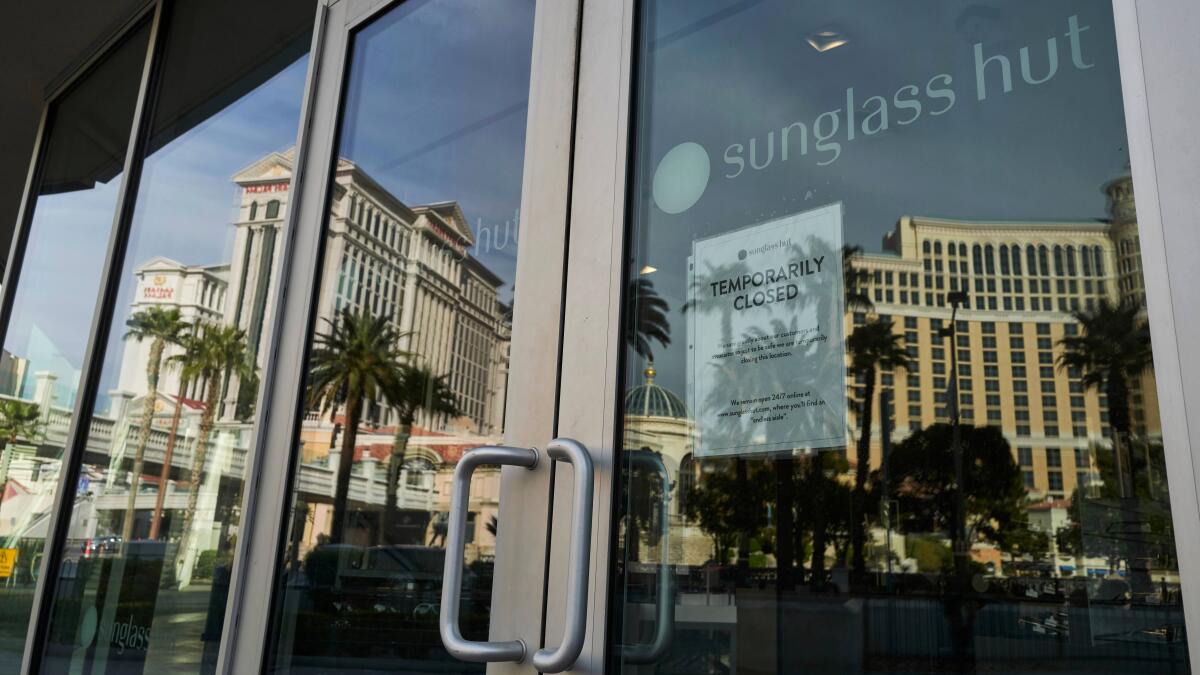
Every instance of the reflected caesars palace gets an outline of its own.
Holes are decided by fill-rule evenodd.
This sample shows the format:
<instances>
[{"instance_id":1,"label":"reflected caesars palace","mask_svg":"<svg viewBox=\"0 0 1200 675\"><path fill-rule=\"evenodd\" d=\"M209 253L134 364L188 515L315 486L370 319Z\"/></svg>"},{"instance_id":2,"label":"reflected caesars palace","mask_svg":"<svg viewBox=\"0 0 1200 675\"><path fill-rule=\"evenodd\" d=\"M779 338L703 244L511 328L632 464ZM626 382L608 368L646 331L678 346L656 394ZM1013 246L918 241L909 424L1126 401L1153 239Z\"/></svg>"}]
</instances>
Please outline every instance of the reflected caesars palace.
<instances>
[{"instance_id":1,"label":"reflected caesars palace","mask_svg":"<svg viewBox=\"0 0 1200 675\"><path fill-rule=\"evenodd\" d=\"M411 207L389 193L353 163L343 159L338 164L325 254L326 278L337 278L337 285L323 285L316 311L319 331L344 308L388 318L402 338L400 348L416 356L416 364L446 378L461 414L452 418L419 410L408 443L397 497L404 543L427 544L442 534L453 465L468 448L501 442L512 309L498 298L503 281L467 251L476 243L463 212L453 201ZM222 323L243 329L260 374L265 363L264 336L272 324L288 206L293 152L268 155L235 175L240 204L231 262L212 265L196 265L163 257L138 262L132 316L150 307L177 308L186 322L195 326ZM88 483L93 514L73 519L70 540L87 541L120 534L128 490L128 467L148 390L146 369L152 340L125 339L118 387L109 392L110 410L93 418L88 454L101 462L85 466L81 484ZM180 392L180 369L167 366L161 373L143 480L133 538L145 538L155 503L160 470L176 424L178 439L171 463L171 476L161 508L167 521L187 507L188 445L195 442L204 409L205 381L188 381ZM231 512L244 472L258 382L242 382L232 375L224 384L210 444L210 468L220 468L220 478L205 476L196 519L209 521L210 540L196 542L197 551L214 550L236 533L237 514ZM319 543L329 527L340 446L341 415L308 413L301 432L297 519L293 551L300 555ZM0 520L0 539L43 537L58 465L19 450L8 461L8 493L0 508L21 518ZM386 468L397 429L394 409L382 406L367 412L358 436L350 492L351 509L380 511L386 499ZM48 446L61 447L67 432L72 402L56 400L54 374L29 372L25 360L4 355L7 390L39 404ZM468 531L468 559L488 558L495 552L493 532L499 489L499 468L477 470ZM347 528L348 543L367 543L366 525ZM167 363L184 348L167 344ZM30 517L29 500L40 506Z\"/></svg>"},{"instance_id":2,"label":"reflected caesars palace","mask_svg":"<svg viewBox=\"0 0 1200 675\"><path fill-rule=\"evenodd\" d=\"M953 356L957 358L960 424L964 427L996 427L1007 441L1024 482L1029 530L1047 535L1049 550L1033 559L1019 560L988 543L975 541L970 557L998 576L1027 572L1054 577L1125 575L1124 561L1069 546L1058 536L1070 523L1073 494L1099 498L1106 480L1115 483L1110 461L1112 432L1105 392L1085 384L1080 370L1059 366L1062 339L1081 334L1074 312L1096 311L1101 301L1145 303L1132 180L1124 175L1099 188L1096 199L1107 197L1109 220L994 222L903 216L883 239L883 252L846 251L848 294L860 299L845 312L846 335L872 320L891 321L897 342L909 359L908 369L880 368L872 399L871 470L879 470L883 449L880 407L881 394L890 399L890 441L893 448L920 430L951 422ZM714 468L692 456L693 425L683 397L655 383L653 364L643 364L644 383L627 392L624 447L659 452L670 476L670 561L696 566L716 558L712 528L705 529L685 502ZM1165 468L1161 466L1161 426L1153 374L1149 368L1130 385L1131 430L1146 457L1134 466L1158 465L1155 499L1166 501ZM896 532L886 532L872 516L868 542L870 567L883 570L888 538L895 571L932 572ZM865 379L849 368L847 387L853 404L848 411L845 460L834 470L843 485L853 485L855 446L860 436L859 407L868 394ZM642 532L630 563L660 560L655 535ZM1151 566L1154 582L1179 583L1174 562ZM951 293L968 292L951 335ZM751 552L751 566L771 567L769 551ZM828 555L844 555L833 543ZM829 508L844 511L844 503Z\"/></svg>"}]
</instances>

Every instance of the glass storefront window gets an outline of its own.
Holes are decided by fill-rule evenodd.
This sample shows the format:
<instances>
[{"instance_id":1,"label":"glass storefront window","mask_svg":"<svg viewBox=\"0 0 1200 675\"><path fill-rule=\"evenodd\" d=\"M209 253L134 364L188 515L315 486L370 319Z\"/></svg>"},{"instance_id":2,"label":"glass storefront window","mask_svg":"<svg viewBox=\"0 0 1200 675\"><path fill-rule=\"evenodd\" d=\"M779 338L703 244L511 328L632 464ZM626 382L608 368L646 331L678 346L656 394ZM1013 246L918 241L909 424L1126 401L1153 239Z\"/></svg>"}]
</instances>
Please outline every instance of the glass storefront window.
<instances>
[{"instance_id":1,"label":"glass storefront window","mask_svg":"<svg viewBox=\"0 0 1200 675\"><path fill-rule=\"evenodd\" d=\"M1093 0L994 3L645 0L639 8L630 248L623 460L609 635L615 672L1111 672L1188 672L1187 645L1150 337L1111 3Z\"/></svg>"},{"instance_id":2,"label":"glass storefront window","mask_svg":"<svg viewBox=\"0 0 1200 675\"><path fill-rule=\"evenodd\" d=\"M103 365L86 438L62 565L59 570L42 667L54 672L210 672L216 661L240 522L244 477L255 429L258 373L262 370L273 279L278 277L282 203L287 203L291 161L303 95L313 14L309 3L178 0L164 9L160 83L150 105L148 148L142 164L109 334L99 344ZM79 315L58 317L82 335L88 328Z\"/></svg>"},{"instance_id":3,"label":"glass storefront window","mask_svg":"<svg viewBox=\"0 0 1200 675\"><path fill-rule=\"evenodd\" d=\"M0 674L19 672L49 522L55 501L62 456L78 390L86 343L122 180L128 142L151 29L145 21L51 105L47 119L42 164L26 241L15 264L11 306L0 361L0 514ZM72 530L71 538L83 538L81 531Z\"/></svg>"},{"instance_id":4,"label":"glass storefront window","mask_svg":"<svg viewBox=\"0 0 1200 675\"><path fill-rule=\"evenodd\" d=\"M407 0L351 32L335 164L330 169L331 187L307 371L304 375L307 414L296 438L287 538L273 608L273 633L267 643L270 672L483 672L484 664L458 662L443 649L438 629L452 474L465 450L503 442L510 341L534 15L534 2L479 3L471 0ZM461 627L468 639L486 639L490 608L499 510L500 469L493 466L474 471L466 520Z\"/></svg>"}]
</instances>

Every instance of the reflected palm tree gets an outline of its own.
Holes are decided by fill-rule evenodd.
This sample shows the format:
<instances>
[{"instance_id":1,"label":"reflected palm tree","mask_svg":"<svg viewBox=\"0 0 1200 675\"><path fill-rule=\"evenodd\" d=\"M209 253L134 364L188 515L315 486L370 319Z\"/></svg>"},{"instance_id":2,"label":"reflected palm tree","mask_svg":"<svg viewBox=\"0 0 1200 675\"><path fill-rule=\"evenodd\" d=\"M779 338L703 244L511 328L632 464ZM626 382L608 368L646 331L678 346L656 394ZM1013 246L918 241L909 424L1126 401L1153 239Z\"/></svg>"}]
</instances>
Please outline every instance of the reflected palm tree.
<instances>
[{"instance_id":1,"label":"reflected palm tree","mask_svg":"<svg viewBox=\"0 0 1200 675\"><path fill-rule=\"evenodd\" d=\"M737 543L740 569L749 565L749 550L743 541L761 534L767 524L768 504L774 500L774 479L765 460L755 461L739 457L706 459L698 481L685 487L684 504L686 515L712 538L714 545L714 557L719 564L724 565L728 562L729 550ZM749 467L752 461L755 469Z\"/></svg>"},{"instance_id":2,"label":"reflected palm tree","mask_svg":"<svg viewBox=\"0 0 1200 675\"><path fill-rule=\"evenodd\" d=\"M160 476L159 487L154 508L151 519L150 530L148 537L151 540L158 540L165 502L166 486L169 479L173 456L178 439L178 432L184 406L184 399L191 381L181 373L178 390L176 394L174 409L169 427L166 445Z\"/></svg>"},{"instance_id":3,"label":"reflected palm tree","mask_svg":"<svg viewBox=\"0 0 1200 675\"><path fill-rule=\"evenodd\" d=\"M1061 338L1060 343L1063 350L1058 359L1059 368L1079 370L1083 386L1103 391L1107 399L1108 417L1111 428L1114 461L1120 493L1123 527L1132 530L1140 530L1142 517L1139 513L1139 500L1134 487L1133 466L1127 451L1132 439L1132 426L1130 410L1130 384L1152 368L1153 360L1149 327L1140 303L1125 300L1116 305L1102 298L1095 310L1074 312L1081 329L1080 334ZM1136 592L1147 592L1152 584L1149 575L1148 562L1141 539L1129 539L1127 552L1131 585Z\"/></svg>"},{"instance_id":4,"label":"reflected palm tree","mask_svg":"<svg viewBox=\"0 0 1200 675\"><path fill-rule=\"evenodd\" d=\"M812 531L812 555L809 579L811 590L822 591L828 588L827 580L826 555L830 542L834 542L835 551L839 548L836 542L837 534L850 519L846 505L852 495L847 493L851 490L835 477L842 474L849 468L844 453L831 451L816 451L811 456L801 474L802 487L797 522L809 524ZM798 538L797 549L803 559L802 538Z\"/></svg>"},{"instance_id":5,"label":"reflected palm tree","mask_svg":"<svg viewBox=\"0 0 1200 675\"><path fill-rule=\"evenodd\" d=\"M183 379L203 383L204 407L190 466L188 499L184 515L180 549L185 555L190 545L210 438L214 424L223 383L227 377L247 378L253 375L255 368L250 359L245 330L230 326L207 326L199 334L186 338L183 342L185 352L177 358Z\"/></svg>"},{"instance_id":6,"label":"reflected palm tree","mask_svg":"<svg viewBox=\"0 0 1200 675\"><path fill-rule=\"evenodd\" d=\"M968 547L977 540L991 543L1013 559L1045 560L1049 552L1049 536L1030 527L1027 495L1021 476L1021 471L1001 430L995 427L962 427L960 445L965 473L961 486L954 467L954 428L943 422L915 432L900 442L888 453L889 496L898 503L897 518L899 529L909 536L914 551L924 548L928 554L915 556L925 572L936 572L945 577L954 574L953 583L946 584L943 605L951 637L951 643L958 672L976 672L975 626L988 598L971 590L968 581L975 571L982 571L978 563L965 564L967 559L954 555L944 543L960 530L958 503L960 490L965 494L963 513ZM877 471L875 480L883 478Z\"/></svg>"},{"instance_id":7,"label":"reflected palm tree","mask_svg":"<svg viewBox=\"0 0 1200 675\"><path fill-rule=\"evenodd\" d=\"M832 538L836 518L834 512L804 508L795 503L792 481L798 480L794 453L812 449L799 447L777 456L772 474L772 498L779 500L776 533L776 555L783 585L790 588L793 582L792 570L795 562L803 560L804 527L813 527L813 577L823 579L825 547ZM870 307L870 300L859 290L866 275L857 272L846 279L845 268L842 274L827 278L819 276L810 280L801 294L790 303L773 308L760 325L743 326L741 342L762 341L784 335L795 335L801 327L802 313L814 312L815 328L843 321L843 293L850 287L849 300L857 307ZM755 378L747 378L734 360L726 359L705 365L716 370L716 385L712 387L707 400L695 402L707 411L724 409L732 398L739 399L760 396L767 391L784 392L806 386L807 376L798 382L791 368L766 369ZM690 302L684 306L684 312L720 313L721 344L731 347L735 345L733 302L708 295L706 289L713 283L747 274L748 267L744 260L717 267L711 265L693 278ZM841 360L819 358L818 344L792 343L793 358L807 364L812 381L823 381L844 377L844 365ZM790 253L798 259L822 255L826 259L840 254L815 238L793 246ZM734 459L732 491L736 494L746 494L755 480L749 471L744 457ZM787 423L797 438L808 437L823 421L799 415ZM738 417L722 423L719 432L727 437L744 437L749 430L747 417ZM826 452L817 451L811 463L813 474L825 478L833 463ZM738 532L739 561L748 561L751 530ZM859 250L851 247L840 251L843 264ZM838 414L839 433L842 422Z\"/></svg>"},{"instance_id":8,"label":"reflected palm tree","mask_svg":"<svg viewBox=\"0 0 1200 675\"><path fill-rule=\"evenodd\" d=\"M800 494L809 489L824 489L813 477L797 470L796 451L784 451L774 459L776 504L776 563L779 589L793 591L796 583L795 567L798 561L803 573L803 534L796 531L805 520L804 508L797 500L797 482L805 484L798 489ZM754 326L742 337L761 340L774 336L797 333L800 325L798 317L793 316L787 321L776 317L765 326ZM760 387L768 391L785 392L796 386L792 372L785 368L771 370L761 375ZM823 552L828 540L826 532L831 520L822 514L811 521L823 531L813 539ZM809 426L814 420L799 418L793 428L799 435L806 435L814 431ZM813 459L814 465L819 465L817 472L823 476L827 453L817 451ZM820 370L841 366L831 359L814 367ZM806 307L812 298L806 296L798 299L797 307ZM814 380L826 381L829 376L819 372L813 375ZM795 347L800 353L796 358L810 358L810 353ZM820 576L824 576L822 559Z\"/></svg>"},{"instance_id":9,"label":"reflected palm tree","mask_svg":"<svg viewBox=\"0 0 1200 675\"><path fill-rule=\"evenodd\" d=\"M866 572L864 550L866 529L865 524L867 510L866 487L869 471L871 431L877 374L878 369L907 369L911 363L900 341L901 336L893 331L893 323L889 320L874 319L856 328L847 340L852 372L864 380L865 388L859 411L860 432L856 453L853 520L851 528L852 558L852 569L859 578Z\"/></svg>"},{"instance_id":10,"label":"reflected palm tree","mask_svg":"<svg viewBox=\"0 0 1200 675\"><path fill-rule=\"evenodd\" d=\"M386 539L392 532L398 497L398 482L405 458L414 420L420 412L453 417L460 414L456 396L447 383L445 376L434 375L430 369L420 366L402 365L397 377L384 383L383 390L384 396L396 411L398 418L391 457L389 461L383 522L379 535L380 544L386 543Z\"/></svg>"},{"instance_id":11,"label":"reflected palm tree","mask_svg":"<svg viewBox=\"0 0 1200 675\"><path fill-rule=\"evenodd\" d=\"M668 318L669 304L657 293L650 279L639 276L630 283L629 296L632 300L633 313L627 332L627 342L637 354L651 361L654 360L650 341L656 341L664 348L670 345L670 322Z\"/></svg>"},{"instance_id":12,"label":"reflected palm tree","mask_svg":"<svg viewBox=\"0 0 1200 675\"><path fill-rule=\"evenodd\" d=\"M1083 385L1105 392L1107 398L1109 422L1114 432L1123 436L1131 434L1130 395L1129 385L1152 367L1152 352L1149 328L1139 303L1126 301L1116 304L1102 299L1095 310L1074 312L1082 332L1078 335L1064 337L1060 341L1063 350L1058 359L1059 368L1080 370Z\"/></svg>"},{"instance_id":13,"label":"reflected palm tree","mask_svg":"<svg viewBox=\"0 0 1200 675\"><path fill-rule=\"evenodd\" d=\"M850 313L859 312L873 312L874 304L865 288L869 278L870 272L858 266L857 261L864 251L863 247L858 245L844 245L842 249L843 277L843 283L845 298L845 311Z\"/></svg>"},{"instance_id":14,"label":"reflected palm tree","mask_svg":"<svg viewBox=\"0 0 1200 675\"><path fill-rule=\"evenodd\" d=\"M154 306L142 310L130 317L126 323L128 328L124 339L150 340L150 349L146 366L147 385L142 408L142 416L136 441L127 502L122 530L122 541L127 542L132 538L138 484L143 471L145 450L151 434L153 417L158 397L158 388L165 350L168 345L178 345L184 338L189 325L182 319L179 308L166 308Z\"/></svg>"},{"instance_id":15,"label":"reflected palm tree","mask_svg":"<svg viewBox=\"0 0 1200 675\"><path fill-rule=\"evenodd\" d=\"M343 543L350 479L359 424L364 411L382 400L388 387L394 387L401 377L404 360L409 354L397 347L401 335L386 317L377 317L344 309L334 320L325 319L329 331L317 334L309 361L308 404L333 418L340 408L344 418L344 428L336 478L333 519L330 537L330 543Z\"/></svg>"},{"instance_id":16,"label":"reflected palm tree","mask_svg":"<svg viewBox=\"0 0 1200 675\"><path fill-rule=\"evenodd\" d=\"M19 440L34 441L42 439L44 427L40 408L37 404L13 399L0 399L0 438L3 442L3 449L0 453L0 502L3 501L9 470L15 451L15 445Z\"/></svg>"},{"instance_id":17,"label":"reflected palm tree","mask_svg":"<svg viewBox=\"0 0 1200 675\"><path fill-rule=\"evenodd\" d=\"M705 273L694 275L691 286L690 299L683 307L683 311L698 311L704 313L721 312L721 344L729 345L733 344L733 308L731 302L706 297L702 290L714 281L741 276L748 267L742 262L716 267L709 265ZM735 366L728 360L720 363L707 364L717 370L717 380L723 384L712 388L707 399L696 404L707 409L720 409L726 402L725 397L739 386L744 386ZM739 558L738 566L740 578L745 580L748 570L750 532L734 530L722 530L722 536L729 534L737 537ZM738 456L733 460L735 484L731 491L737 495L746 494L748 489L748 477L744 457ZM706 528L701 519L701 527L707 529L717 542L719 550L719 559L723 561L727 550L719 548L724 544L715 532L730 521L709 517L708 521L712 527ZM742 433L747 422L739 417L735 422L726 423L724 431L727 435ZM688 514L699 521L702 509ZM740 519L736 517L731 522L735 523Z\"/></svg>"}]
</instances>

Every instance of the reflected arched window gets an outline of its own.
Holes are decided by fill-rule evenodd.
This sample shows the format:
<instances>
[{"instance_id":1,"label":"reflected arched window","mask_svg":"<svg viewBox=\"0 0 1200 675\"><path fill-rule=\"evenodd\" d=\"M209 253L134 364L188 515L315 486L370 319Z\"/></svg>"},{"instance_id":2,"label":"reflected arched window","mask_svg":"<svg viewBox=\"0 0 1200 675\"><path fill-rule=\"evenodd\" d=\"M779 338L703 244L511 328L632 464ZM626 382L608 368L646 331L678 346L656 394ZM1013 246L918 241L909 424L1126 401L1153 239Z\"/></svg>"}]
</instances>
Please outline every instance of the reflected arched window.
<instances>
[{"instance_id":1,"label":"reflected arched window","mask_svg":"<svg viewBox=\"0 0 1200 675\"><path fill-rule=\"evenodd\" d=\"M425 458L419 457L407 459L404 463L403 468L406 473L405 485L411 488L418 489L429 489L433 487L435 467L431 461Z\"/></svg>"},{"instance_id":2,"label":"reflected arched window","mask_svg":"<svg viewBox=\"0 0 1200 675\"><path fill-rule=\"evenodd\" d=\"M937 256L942 254L942 243L939 241L934 243L934 252Z\"/></svg>"},{"instance_id":3,"label":"reflected arched window","mask_svg":"<svg viewBox=\"0 0 1200 675\"><path fill-rule=\"evenodd\" d=\"M265 217L268 219L278 218L279 214L280 204L279 200L272 200L267 203Z\"/></svg>"},{"instance_id":4,"label":"reflected arched window","mask_svg":"<svg viewBox=\"0 0 1200 675\"><path fill-rule=\"evenodd\" d=\"M1091 253L1091 248L1083 245L1080 249L1080 257L1081 269L1083 276L1088 277L1092 276Z\"/></svg>"},{"instance_id":5,"label":"reflected arched window","mask_svg":"<svg viewBox=\"0 0 1200 675\"><path fill-rule=\"evenodd\" d=\"M976 243L972 248L973 266L973 270L975 274L981 274L983 271L983 258L982 247Z\"/></svg>"},{"instance_id":6,"label":"reflected arched window","mask_svg":"<svg viewBox=\"0 0 1200 675\"><path fill-rule=\"evenodd\" d=\"M250 207L248 220L252 221L257 218L258 204L255 200L254 202L251 202Z\"/></svg>"},{"instance_id":7,"label":"reflected arched window","mask_svg":"<svg viewBox=\"0 0 1200 675\"><path fill-rule=\"evenodd\" d=\"M990 275L995 273L994 249L992 245L987 245L984 250L984 260L986 268L986 272Z\"/></svg>"},{"instance_id":8,"label":"reflected arched window","mask_svg":"<svg viewBox=\"0 0 1200 675\"><path fill-rule=\"evenodd\" d=\"M1015 275L1022 275L1021 247L1014 244L1011 249L1012 257L1012 273Z\"/></svg>"},{"instance_id":9,"label":"reflected arched window","mask_svg":"<svg viewBox=\"0 0 1200 675\"><path fill-rule=\"evenodd\" d=\"M1049 276L1050 272L1049 270L1048 249L1044 244L1038 247L1038 253L1040 274L1043 276Z\"/></svg>"},{"instance_id":10,"label":"reflected arched window","mask_svg":"<svg viewBox=\"0 0 1200 675\"><path fill-rule=\"evenodd\" d=\"M1006 275L1010 274L1009 253L1008 245L1001 245L999 249L1000 261L1000 268L1001 274Z\"/></svg>"},{"instance_id":11,"label":"reflected arched window","mask_svg":"<svg viewBox=\"0 0 1200 675\"><path fill-rule=\"evenodd\" d=\"M1101 277L1104 275L1104 268L1102 247L1098 246L1093 246L1094 262L1094 272L1096 276Z\"/></svg>"},{"instance_id":12,"label":"reflected arched window","mask_svg":"<svg viewBox=\"0 0 1200 675\"><path fill-rule=\"evenodd\" d=\"M686 496L695 490L698 484L700 468L693 455L689 453L682 460L679 467L679 474L677 479L678 501L681 513Z\"/></svg>"},{"instance_id":13,"label":"reflected arched window","mask_svg":"<svg viewBox=\"0 0 1200 675\"><path fill-rule=\"evenodd\" d=\"M1063 254L1062 247L1056 244L1053 249L1054 274L1057 276L1064 276Z\"/></svg>"},{"instance_id":14,"label":"reflected arched window","mask_svg":"<svg viewBox=\"0 0 1200 675\"><path fill-rule=\"evenodd\" d=\"M1026 245L1026 258L1028 275L1036 276L1038 272L1037 267L1037 262L1035 248L1033 245Z\"/></svg>"},{"instance_id":15,"label":"reflected arched window","mask_svg":"<svg viewBox=\"0 0 1200 675\"><path fill-rule=\"evenodd\" d=\"M959 256L965 258L967 254L967 248L965 244L960 242L958 252L959 250Z\"/></svg>"},{"instance_id":16,"label":"reflected arched window","mask_svg":"<svg viewBox=\"0 0 1200 675\"><path fill-rule=\"evenodd\" d=\"M1066 257L1067 274L1072 277L1077 275L1077 266L1075 256L1075 248L1072 246L1067 246L1065 251Z\"/></svg>"},{"instance_id":17,"label":"reflected arched window","mask_svg":"<svg viewBox=\"0 0 1200 675\"><path fill-rule=\"evenodd\" d=\"M923 253L928 254L931 252L931 243L927 240L922 243L922 249Z\"/></svg>"}]
</instances>

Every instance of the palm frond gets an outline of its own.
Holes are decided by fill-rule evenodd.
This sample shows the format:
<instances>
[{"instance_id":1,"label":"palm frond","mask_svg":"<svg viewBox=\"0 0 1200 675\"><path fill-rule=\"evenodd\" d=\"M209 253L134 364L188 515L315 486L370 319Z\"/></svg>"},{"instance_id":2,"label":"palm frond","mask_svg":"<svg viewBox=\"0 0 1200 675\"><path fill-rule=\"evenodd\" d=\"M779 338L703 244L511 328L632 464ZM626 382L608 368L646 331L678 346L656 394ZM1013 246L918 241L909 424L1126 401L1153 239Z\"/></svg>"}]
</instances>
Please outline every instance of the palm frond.
<instances>
[{"instance_id":1,"label":"palm frond","mask_svg":"<svg viewBox=\"0 0 1200 675\"><path fill-rule=\"evenodd\" d=\"M457 399L445 375L435 375L428 367L406 364L401 367L397 377L384 385L384 396L390 405L395 408L402 424L411 424L418 412L423 411L433 414L442 414L452 417L462 414Z\"/></svg>"},{"instance_id":2,"label":"palm frond","mask_svg":"<svg viewBox=\"0 0 1200 675\"><path fill-rule=\"evenodd\" d=\"M308 390L308 405L324 413L333 410L344 401L352 397L370 406L376 405L401 376L403 363L410 355L398 347L402 334L394 328L389 318L345 309L332 320L326 320L327 329L317 334L309 357Z\"/></svg>"}]
</instances>

